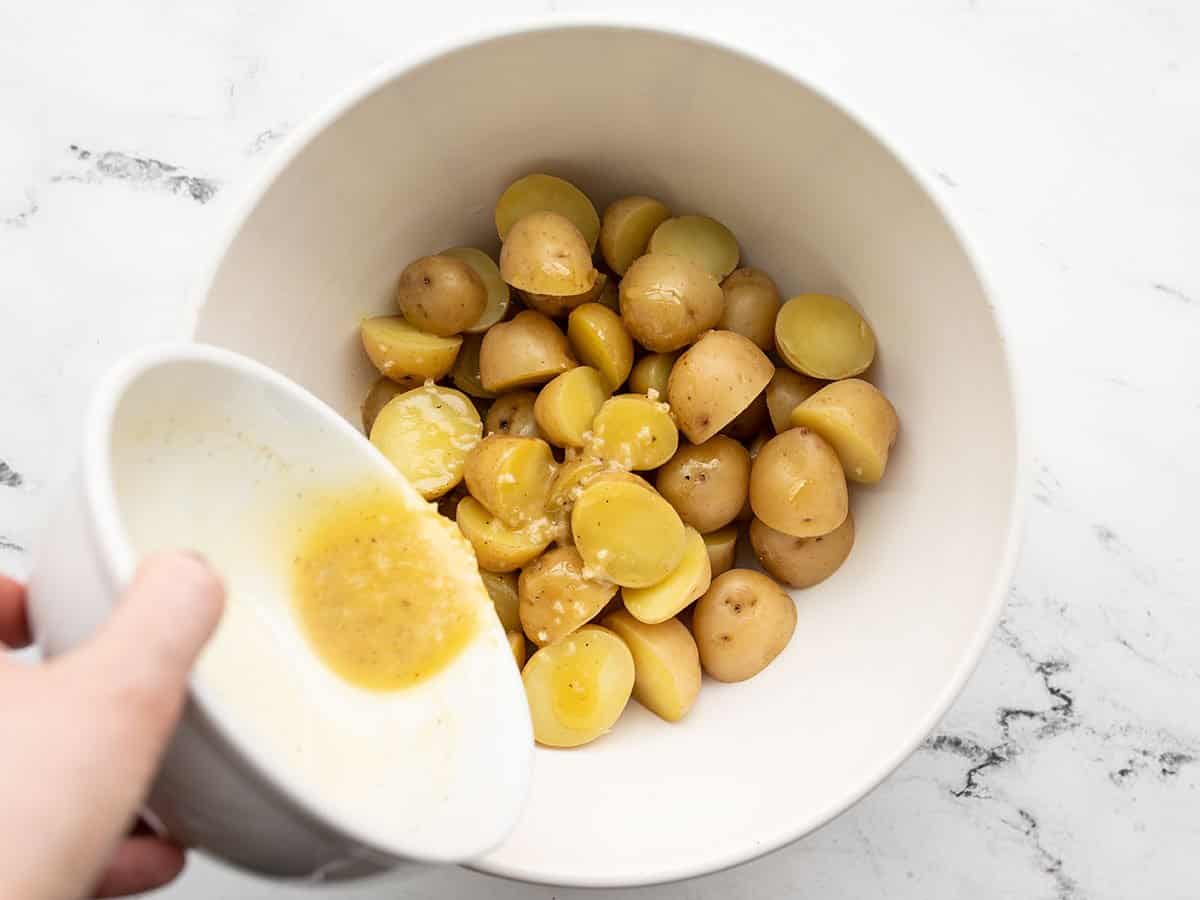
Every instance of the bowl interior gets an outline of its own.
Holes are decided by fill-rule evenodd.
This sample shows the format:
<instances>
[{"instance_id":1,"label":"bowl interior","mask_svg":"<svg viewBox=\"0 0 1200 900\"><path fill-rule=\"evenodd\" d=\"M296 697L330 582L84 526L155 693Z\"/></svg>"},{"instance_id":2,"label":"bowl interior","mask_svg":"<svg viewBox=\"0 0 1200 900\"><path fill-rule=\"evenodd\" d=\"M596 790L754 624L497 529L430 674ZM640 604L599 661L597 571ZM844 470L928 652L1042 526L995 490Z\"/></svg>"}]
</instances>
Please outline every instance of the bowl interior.
<instances>
[{"instance_id":1,"label":"bowl interior","mask_svg":"<svg viewBox=\"0 0 1200 900\"><path fill-rule=\"evenodd\" d=\"M480 867L529 880L600 886L665 880L718 869L777 847L827 820L870 789L917 745L962 686L998 614L1009 563L1018 461L1014 403L1002 342L985 292L957 236L920 185L880 142L824 97L769 66L715 45L653 31L589 27L520 32L473 44L416 63L341 109L289 160L253 207L215 275L197 330L201 339L242 350L298 380L353 420L373 374L358 345L358 319L389 309L393 279L409 259L457 244L499 247L490 216L495 199L510 180L531 171L549 171L580 184L599 207L627 192L658 196L677 212L703 211L724 220L741 242L744 261L772 273L786 296L803 291L839 292L861 306L877 332L881 352L869 376L892 398L902 419L902 433L884 484L852 494L859 541L846 565L826 583L796 595L800 622L787 651L755 680L739 685L706 684L686 721L669 726L632 703L613 734L581 750L537 752L531 799L516 833Z\"/></svg>"}]
</instances>

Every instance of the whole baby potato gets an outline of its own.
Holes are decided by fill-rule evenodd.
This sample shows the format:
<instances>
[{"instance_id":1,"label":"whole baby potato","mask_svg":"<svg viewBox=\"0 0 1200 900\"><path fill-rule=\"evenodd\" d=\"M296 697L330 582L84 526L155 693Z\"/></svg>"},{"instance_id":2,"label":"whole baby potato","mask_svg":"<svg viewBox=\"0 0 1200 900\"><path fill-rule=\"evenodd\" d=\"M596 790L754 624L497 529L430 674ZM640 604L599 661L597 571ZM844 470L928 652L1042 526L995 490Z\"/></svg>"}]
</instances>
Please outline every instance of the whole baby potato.
<instances>
[{"instance_id":1,"label":"whole baby potato","mask_svg":"<svg viewBox=\"0 0 1200 900\"><path fill-rule=\"evenodd\" d=\"M665 399L667 395L668 382L671 369L678 354L651 353L641 358L633 367L629 376L629 391L649 396L652 389L655 393L652 399Z\"/></svg>"},{"instance_id":2,"label":"whole baby potato","mask_svg":"<svg viewBox=\"0 0 1200 900\"><path fill-rule=\"evenodd\" d=\"M557 642L597 616L619 589L614 583L589 576L582 558L575 547L563 546L548 551L523 569L519 579L520 619L525 635L538 647Z\"/></svg>"},{"instance_id":3,"label":"whole baby potato","mask_svg":"<svg viewBox=\"0 0 1200 900\"><path fill-rule=\"evenodd\" d=\"M684 523L704 533L719 529L733 521L745 503L748 492L751 465L748 452L737 440L717 434L700 445L688 444L683 446L657 471L656 489L675 509Z\"/></svg>"},{"instance_id":4,"label":"whole baby potato","mask_svg":"<svg viewBox=\"0 0 1200 900\"><path fill-rule=\"evenodd\" d=\"M531 310L524 310L516 315L512 320L495 325L484 335L480 350L480 374L483 387L488 391L501 392L520 387L545 383L557 375L577 365L564 334L548 317Z\"/></svg>"},{"instance_id":5,"label":"whole baby potato","mask_svg":"<svg viewBox=\"0 0 1200 900\"><path fill-rule=\"evenodd\" d=\"M794 409L791 415L792 424L809 428L829 442L840 459L848 479L864 483L878 482L883 476L891 449L897 438L899 423L895 410L884 394L868 382L858 379L845 379L828 385L810 396Z\"/></svg>"},{"instance_id":6,"label":"whole baby potato","mask_svg":"<svg viewBox=\"0 0 1200 900\"><path fill-rule=\"evenodd\" d=\"M708 590L695 604L692 627L704 671L719 682L743 681L759 673L786 647L795 629L797 614L794 602L773 580L759 572L746 569L731 569L713 580Z\"/></svg>"},{"instance_id":7,"label":"whole baby potato","mask_svg":"<svg viewBox=\"0 0 1200 900\"><path fill-rule=\"evenodd\" d=\"M361 413L364 433L369 434L376 417L389 400L406 390L403 386L381 375L372 386L361 406Z\"/></svg>"},{"instance_id":8,"label":"whole baby potato","mask_svg":"<svg viewBox=\"0 0 1200 900\"><path fill-rule=\"evenodd\" d=\"M693 444L702 443L725 427L753 402L766 386L774 372L774 367L764 353L748 338L731 331L710 331L679 357L672 369L668 384L668 401L678 420L680 429Z\"/></svg>"},{"instance_id":9,"label":"whole baby potato","mask_svg":"<svg viewBox=\"0 0 1200 900\"><path fill-rule=\"evenodd\" d=\"M407 388L420 386L427 380L438 380L448 374L453 367L463 340L460 336L442 337L420 331L402 316L380 316L363 320L360 327L361 338L366 354L382 375Z\"/></svg>"},{"instance_id":10,"label":"whole baby potato","mask_svg":"<svg viewBox=\"0 0 1200 900\"><path fill-rule=\"evenodd\" d=\"M441 336L448 336L460 333L479 319L487 304L488 294L482 279L470 265L462 260L451 256L426 256L413 261L401 273L396 293L396 302L405 318L421 331Z\"/></svg>"},{"instance_id":11,"label":"whole baby potato","mask_svg":"<svg viewBox=\"0 0 1200 900\"><path fill-rule=\"evenodd\" d=\"M770 351L774 345L774 333L776 317L781 304L781 295L774 281L765 273L757 269L745 267L731 272L721 284L725 302L724 313L717 327L744 335L765 351Z\"/></svg>"},{"instance_id":12,"label":"whole baby potato","mask_svg":"<svg viewBox=\"0 0 1200 900\"><path fill-rule=\"evenodd\" d=\"M605 273L597 272L596 280L592 287L580 294L568 296L557 296L521 291L521 297L526 306L551 318L562 317L581 305L596 301L606 290L609 280Z\"/></svg>"},{"instance_id":13,"label":"whole baby potato","mask_svg":"<svg viewBox=\"0 0 1200 900\"><path fill-rule=\"evenodd\" d=\"M498 396L489 408L484 421L484 434L507 434L518 437L540 438L544 437L537 423L535 409L537 394L531 391L515 391Z\"/></svg>"},{"instance_id":14,"label":"whole baby potato","mask_svg":"<svg viewBox=\"0 0 1200 900\"><path fill-rule=\"evenodd\" d=\"M770 527L796 537L812 537L829 533L842 524L848 513L848 493L842 466L830 445L814 432L798 426L778 435L765 443L752 463L749 494L753 513Z\"/></svg>"},{"instance_id":15,"label":"whole baby potato","mask_svg":"<svg viewBox=\"0 0 1200 900\"><path fill-rule=\"evenodd\" d=\"M833 380L851 377L865 371L874 359L876 344L874 333L862 315L843 299L823 294L805 294L791 298L780 309L776 317L775 332L776 349L787 365L799 372L818 379Z\"/></svg>"},{"instance_id":16,"label":"whole baby potato","mask_svg":"<svg viewBox=\"0 0 1200 900\"><path fill-rule=\"evenodd\" d=\"M643 255L650 237L658 226L671 215L668 208L658 200L644 196L629 196L615 201L606 208L602 217L599 242L602 254L607 265L618 275L624 275L634 260Z\"/></svg>"},{"instance_id":17,"label":"whole baby potato","mask_svg":"<svg viewBox=\"0 0 1200 900\"><path fill-rule=\"evenodd\" d=\"M724 309L723 295L716 279L699 265L682 256L651 253L639 258L630 266L620 284L620 303L621 315L631 335L645 348L654 352L665 353L680 349L717 324Z\"/></svg>"},{"instance_id":18,"label":"whole baby potato","mask_svg":"<svg viewBox=\"0 0 1200 900\"><path fill-rule=\"evenodd\" d=\"M764 391L771 423L776 433L781 433L792 427L791 415L793 411L798 405L818 391L824 385L821 381L798 373L789 368L778 367Z\"/></svg>"},{"instance_id":19,"label":"whole baby potato","mask_svg":"<svg viewBox=\"0 0 1200 900\"><path fill-rule=\"evenodd\" d=\"M845 521L830 533L807 538L795 537L773 529L756 518L751 524L749 534L751 545L765 571L780 582L798 588L807 588L822 582L840 567L851 551L855 535L853 517L848 513Z\"/></svg>"},{"instance_id":20,"label":"whole baby potato","mask_svg":"<svg viewBox=\"0 0 1200 900\"><path fill-rule=\"evenodd\" d=\"M688 630L678 619L672 618L654 625L641 622L625 610L617 610L604 617L602 624L614 632L625 642L633 657L635 672L633 698L668 722L680 721L693 705L701 686L701 670L696 642Z\"/></svg>"},{"instance_id":21,"label":"whole baby potato","mask_svg":"<svg viewBox=\"0 0 1200 900\"><path fill-rule=\"evenodd\" d=\"M568 219L554 212L533 212L519 220L510 228L502 246L500 257L500 273L507 283L521 291L554 296L575 296L590 291L598 275L592 264L591 251L580 230Z\"/></svg>"}]
</instances>

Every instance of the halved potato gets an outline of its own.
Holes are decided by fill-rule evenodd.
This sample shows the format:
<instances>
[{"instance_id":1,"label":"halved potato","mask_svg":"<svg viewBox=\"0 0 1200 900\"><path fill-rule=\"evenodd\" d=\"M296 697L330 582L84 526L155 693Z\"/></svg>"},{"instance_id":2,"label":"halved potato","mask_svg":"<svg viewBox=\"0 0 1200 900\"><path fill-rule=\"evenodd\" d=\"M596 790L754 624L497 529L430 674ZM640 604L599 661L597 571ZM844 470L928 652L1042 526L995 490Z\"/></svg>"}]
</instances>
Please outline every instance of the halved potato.
<instances>
[{"instance_id":1,"label":"halved potato","mask_svg":"<svg viewBox=\"0 0 1200 900\"><path fill-rule=\"evenodd\" d=\"M679 428L693 444L703 443L731 422L754 401L767 385L775 369L764 353L748 338L731 331L709 331L677 360L671 371L668 384L668 401L679 422Z\"/></svg>"},{"instance_id":2,"label":"halved potato","mask_svg":"<svg viewBox=\"0 0 1200 900\"><path fill-rule=\"evenodd\" d=\"M569 342L576 356L583 364L593 367L602 375L609 394L620 387L629 375L633 364L634 352L633 341L620 316L608 308L597 303L588 303L575 309L570 313L567 332Z\"/></svg>"},{"instance_id":3,"label":"halved potato","mask_svg":"<svg viewBox=\"0 0 1200 900\"><path fill-rule=\"evenodd\" d=\"M773 280L764 272L751 268L738 268L726 277L721 285L725 301L724 313L717 328L738 332L750 339L764 351L770 351L774 345L774 332L776 317L781 304L781 295Z\"/></svg>"},{"instance_id":4,"label":"halved potato","mask_svg":"<svg viewBox=\"0 0 1200 900\"><path fill-rule=\"evenodd\" d=\"M864 483L876 483L883 477L891 450L897 438L899 423L895 409L885 395L868 382L858 379L848 379L827 385L803 401L791 414L791 424L809 428L823 437L834 448L849 480Z\"/></svg>"},{"instance_id":5,"label":"halved potato","mask_svg":"<svg viewBox=\"0 0 1200 900\"><path fill-rule=\"evenodd\" d=\"M362 421L364 433L369 435L373 424L378 414L382 409L392 398L405 391L403 386L381 375L372 386L361 406Z\"/></svg>"},{"instance_id":6,"label":"halved potato","mask_svg":"<svg viewBox=\"0 0 1200 900\"><path fill-rule=\"evenodd\" d=\"M593 419L590 436L586 445L587 452L628 469L645 470L657 468L671 458L678 446L678 430L666 404L654 401L640 394L623 394L606 400Z\"/></svg>"},{"instance_id":7,"label":"halved potato","mask_svg":"<svg viewBox=\"0 0 1200 900\"><path fill-rule=\"evenodd\" d=\"M764 390L757 395L746 408L741 411L731 422L722 429L722 433L743 442L751 440L769 427L769 411Z\"/></svg>"},{"instance_id":8,"label":"halved potato","mask_svg":"<svg viewBox=\"0 0 1200 900\"><path fill-rule=\"evenodd\" d=\"M749 496L754 514L770 527L796 537L810 537L829 533L842 524L848 514L848 493L842 466L830 445L808 428L798 427L790 429L766 442L752 463Z\"/></svg>"},{"instance_id":9,"label":"halved potato","mask_svg":"<svg viewBox=\"0 0 1200 900\"><path fill-rule=\"evenodd\" d=\"M728 570L732 567L736 556L736 549L739 530L737 525L729 525L724 528L703 535L704 541L709 554L711 569L714 578Z\"/></svg>"},{"instance_id":10,"label":"halved potato","mask_svg":"<svg viewBox=\"0 0 1200 900\"><path fill-rule=\"evenodd\" d=\"M852 515L848 514L842 524L828 534L805 538L795 537L773 529L757 519L752 522L749 532L750 542L760 563L768 574L785 584L799 588L811 587L823 581L840 568L852 549L855 533Z\"/></svg>"},{"instance_id":11,"label":"halved potato","mask_svg":"<svg viewBox=\"0 0 1200 900\"><path fill-rule=\"evenodd\" d=\"M537 396L533 391L515 391L499 395L489 408L484 420L484 435L505 434L517 437L544 438L537 423L534 409Z\"/></svg>"},{"instance_id":12,"label":"halved potato","mask_svg":"<svg viewBox=\"0 0 1200 900\"><path fill-rule=\"evenodd\" d=\"M560 640L594 618L617 592L617 586L609 581L592 577L577 549L571 546L563 546L548 551L522 570L519 581L520 619L524 632L533 643L540 647Z\"/></svg>"},{"instance_id":13,"label":"halved potato","mask_svg":"<svg viewBox=\"0 0 1200 900\"><path fill-rule=\"evenodd\" d=\"M381 410L372 426L370 439L427 501L442 496L462 480L467 457L482 437L482 423L470 398L457 390L429 384L409 391L394 398Z\"/></svg>"},{"instance_id":14,"label":"halved potato","mask_svg":"<svg viewBox=\"0 0 1200 900\"><path fill-rule=\"evenodd\" d=\"M657 254L661 253L681 256L689 259L703 268L719 281L729 275L737 266L739 259L738 244L733 234L725 225L710 217L699 215L689 215L665 220L655 229L648 243L647 252Z\"/></svg>"},{"instance_id":15,"label":"halved potato","mask_svg":"<svg viewBox=\"0 0 1200 900\"><path fill-rule=\"evenodd\" d=\"M745 680L759 673L786 647L794 632L797 619L795 603L779 585L762 573L746 569L732 569L713 580L709 589L694 607L692 627L704 671L718 681L733 682Z\"/></svg>"},{"instance_id":16,"label":"halved potato","mask_svg":"<svg viewBox=\"0 0 1200 900\"><path fill-rule=\"evenodd\" d=\"M658 226L670 216L668 208L658 200L644 196L630 196L615 201L606 208L601 223L599 243L605 262L617 275L623 275L635 259L643 255L650 237Z\"/></svg>"},{"instance_id":17,"label":"halved potato","mask_svg":"<svg viewBox=\"0 0 1200 900\"><path fill-rule=\"evenodd\" d=\"M564 316L581 305L596 301L606 290L609 280L605 273L597 272L596 279L591 288L580 294L568 296L555 296L521 291L521 299L530 308L552 318Z\"/></svg>"},{"instance_id":18,"label":"halved potato","mask_svg":"<svg viewBox=\"0 0 1200 900\"><path fill-rule=\"evenodd\" d=\"M447 256L426 256L413 261L401 272L396 291L396 303L407 320L423 332L441 336L448 336L460 333L479 318L487 305L487 290L481 278L469 264L458 258Z\"/></svg>"},{"instance_id":19,"label":"halved potato","mask_svg":"<svg viewBox=\"0 0 1200 900\"><path fill-rule=\"evenodd\" d=\"M480 316L464 331L474 334L480 334L503 319L511 302L511 290L501 277L497 263L486 252L470 247L455 247L442 251L440 255L459 259L468 264L473 269L483 282L487 296L485 307Z\"/></svg>"},{"instance_id":20,"label":"halved potato","mask_svg":"<svg viewBox=\"0 0 1200 900\"><path fill-rule=\"evenodd\" d=\"M472 496L510 528L518 528L541 521L547 529L550 524L546 516L546 503L556 467L549 445L540 439L493 434L480 441L467 457L464 473L467 486ZM483 566L499 572L493 566Z\"/></svg>"},{"instance_id":21,"label":"halved potato","mask_svg":"<svg viewBox=\"0 0 1200 900\"><path fill-rule=\"evenodd\" d=\"M624 587L648 587L667 577L676 567L683 556L687 541L684 527L674 509L653 490L632 483L598 478L586 486L574 504L571 516L571 527L576 546L587 565L596 573Z\"/></svg>"},{"instance_id":22,"label":"halved potato","mask_svg":"<svg viewBox=\"0 0 1200 900\"><path fill-rule=\"evenodd\" d=\"M492 572L505 573L519 568L539 556L550 543L551 537L549 530L543 530L534 523L520 529L509 528L473 497L467 496L460 501L456 511L455 520L460 530L474 549L478 565Z\"/></svg>"},{"instance_id":23,"label":"halved potato","mask_svg":"<svg viewBox=\"0 0 1200 900\"><path fill-rule=\"evenodd\" d=\"M701 683L701 668L696 643L688 629L678 620L674 618L655 624L641 622L624 609L606 615L602 622L625 642L633 657L635 672L633 698L667 722L676 722L683 718L695 702Z\"/></svg>"},{"instance_id":24,"label":"halved potato","mask_svg":"<svg viewBox=\"0 0 1200 900\"><path fill-rule=\"evenodd\" d=\"M699 265L684 257L660 253L651 253L637 259L629 268L620 284L620 311L629 333L645 348L654 352L668 352L679 350L716 325L723 313L724 299L718 281Z\"/></svg>"},{"instance_id":25,"label":"halved potato","mask_svg":"<svg viewBox=\"0 0 1200 900\"><path fill-rule=\"evenodd\" d=\"M626 609L638 620L651 624L662 622L672 618L703 594L708 588L711 578L711 564L707 547L701 535L693 528L687 526L684 552L679 563L663 580L647 587L641 588L623 587L622 595Z\"/></svg>"},{"instance_id":26,"label":"halved potato","mask_svg":"<svg viewBox=\"0 0 1200 900\"><path fill-rule=\"evenodd\" d=\"M787 367L778 367L767 386L765 396L772 426L776 433L781 433L792 427L791 415L794 409L805 400L821 389L824 383L816 379L798 373Z\"/></svg>"},{"instance_id":27,"label":"halved potato","mask_svg":"<svg viewBox=\"0 0 1200 900\"><path fill-rule=\"evenodd\" d=\"M511 572L503 573L480 570L479 574L492 601L498 618L507 632L521 631L519 611L519 597L517 575Z\"/></svg>"},{"instance_id":28,"label":"halved potato","mask_svg":"<svg viewBox=\"0 0 1200 900\"><path fill-rule=\"evenodd\" d=\"M874 333L862 315L845 301L833 296L818 294L803 294L790 299L780 309L776 319L775 332L776 348L787 365L799 372L818 379L833 380L851 377L865 371L874 359L876 344Z\"/></svg>"},{"instance_id":29,"label":"halved potato","mask_svg":"<svg viewBox=\"0 0 1200 900\"><path fill-rule=\"evenodd\" d=\"M495 398L496 394L483 387L480 372L480 351L483 337L478 334L469 334L464 336L462 346L455 362L451 377L456 387L470 396L485 399Z\"/></svg>"},{"instance_id":30,"label":"halved potato","mask_svg":"<svg viewBox=\"0 0 1200 900\"><path fill-rule=\"evenodd\" d=\"M655 400L662 400L666 398L670 372L678 354L651 353L641 358L633 367L629 376L629 388L631 392L644 394ZM651 391L655 392L652 396Z\"/></svg>"},{"instance_id":31,"label":"halved potato","mask_svg":"<svg viewBox=\"0 0 1200 900\"><path fill-rule=\"evenodd\" d=\"M495 211L495 221L498 234L502 241L506 240L513 225L530 213L548 211L564 216L574 224L586 241L590 252L595 249L600 231L600 219L592 202L579 188L564 179L541 173L534 173L518 179L507 187L498 200Z\"/></svg>"},{"instance_id":32,"label":"halved potato","mask_svg":"<svg viewBox=\"0 0 1200 900\"><path fill-rule=\"evenodd\" d=\"M495 325L484 335L480 350L480 372L482 385L487 391L502 392L525 386L543 384L559 374L577 365L565 335L548 317L531 310L524 310L516 315L512 320Z\"/></svg>"},{"instance_id":33,"label":"halved potato","mask_svg":"<svg viewBox=\"0 0 1200 900\"><path fill-rule=\"evenodd\" d=\"M751 464L748 452L738 441L723 435L717 435L700 445L685 444L657 472L656 489L676 509L684 523L704 533L724 527L735 519L747 499Z\"/></svg>"},{"instance_id":34,"label":"halved potato","mask_svg":"<svg viewBox=\"0 0 1200 900\"><path fill-rule=\"evenodd\" d=\"M524 634L518 631L508 631L506 635L518 669L522 669L526 661L526 643Z\"/></svg>"},{"instance_id":35,"label":"halved potato","mask_svg":"<svg viewBox=\"0 0 1200 900\"><path fill-rule=\"evenodd\" d=\"M366 354L382 375L406 387L415 387L431 379L436 381L449 373L453 367L462 342L461 336L441 337L419 331L402 316L380 316L363 320L361 324L361 338Z\"/></svg>"},{"instance_id":36,"label":"halved potato","mask_svg":"<svg viewBox=\"0 0 1200 900\"><path fill-rule=\"evenodd\" d=\"M537 396L534 406L534 414L540 429L550 442L560 447L583 447L595 416L609 396L609 390L600 372L590 366L582 365L560 374L543 387Z\"/></svg>"},{"instance_id":37,"label":"halved potato","mask_svg":"<svg viewBox=\"0 0 1200 900\"><path fill-rule=\"evenodd\" d=\"M572 747L585 744L605 734L616 722L631 696L635 678L635 668L633 658L627 646L616 634L600 626L588 625L557 643L541 648L531 656L522 672L536 742L547 746Z\"/></svg>"},{"instance_id":38,"label":"halved potato","mask_svg":"<svg viewBox=\"0 0 1200 900\"><path fill-rule=\"evenodd\" d=\"M580 231L566 218L553 212L534 212L517 221L509 230L502 247L500 257L500 274L508 284L524 292L556 296L575 296L591 290L598 275L592 264L591 251Z\"/></svg>"}]
</instances>

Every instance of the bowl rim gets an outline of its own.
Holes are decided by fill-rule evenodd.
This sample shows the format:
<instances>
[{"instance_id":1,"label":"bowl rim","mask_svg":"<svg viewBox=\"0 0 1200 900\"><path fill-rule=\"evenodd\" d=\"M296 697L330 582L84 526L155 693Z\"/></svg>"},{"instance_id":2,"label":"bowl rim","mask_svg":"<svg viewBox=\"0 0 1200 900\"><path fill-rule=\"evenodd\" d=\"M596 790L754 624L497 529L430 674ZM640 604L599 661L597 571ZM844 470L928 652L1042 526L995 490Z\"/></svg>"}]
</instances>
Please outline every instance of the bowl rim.
<instances>
[{"instance_id":1,"label":"bowl rim","mask_svg":"<svg viewBox=\"0 0 1200 900\"><path fill-rule=\"evenodd\" d=\"M112 437L121 402L138 379L163 366L178 363L197 363L223 369L245 380L288 395L308 409L315 425L332 429L348 442L358 444L373 476L385 481L398 481L398 473L382 453L338 413L306 389L258 361L228 349L199 342L178 341L152 344L128 354L102 378L86 412L82 461L82 493L99 564L115 594L133 579L139 561L120 509L114 477ZM329 841L339 843L350 856L393 866L409 861L429 863L459 863L495 849L514 831L532 781L532 733L528 733L527 764L513 776L522 782L521 800L513 816L491 841L456 852L409 845L408 841L382 841L324 804L304 782L271 762L271 754L245 733L228 708L193 670L188 677L188 708L184 715L197 715L206 732L216 740L225 763L243 773L274 801ZM519 728L510 732L520 742Z\"/></svg>"},{"instance_id":2,"label":"bowl rim","mask_svg":"<svg viewBox=\"0 0 1200 900\"><path fill-rule=\"evenodd\" d=\"M193 305L198 319L222 267L246 223L279 178L315 139L368 97L397 80L448 55L527 34L593 30L638 33L690 43L742 59L791 81L839 112L871 138L916 185L943 220L977 280L1001 344L1002 358L1010 392L1015 465L1004 550L992 580L985 617L927 714L889 756L887 761L862 777L839 801L764 835L758 833L722 848L707 848L694 862L647 869L636 877L612 877L603 872L586 875L558 870L551 864L534 870L519 868L485 857L470 862L466 868L518 882L582 888L620 888L663 884L708 875L748 863L806 837L856 805L903 764L938 725L974 673L1002 615L1022 543L1032 477L1026 399L1011 343L1011 330L978 250L958 216L930 178L912 160L911 155L872 123L870 115L826 87L757 50L714 34L702 25L669 24L628 12L608 14L572 13L523 17L462 28L398 59L383 63L333 94L304 124L287 135L233 204L206 273L200 278Z\"/></svg>"}]
</instances>

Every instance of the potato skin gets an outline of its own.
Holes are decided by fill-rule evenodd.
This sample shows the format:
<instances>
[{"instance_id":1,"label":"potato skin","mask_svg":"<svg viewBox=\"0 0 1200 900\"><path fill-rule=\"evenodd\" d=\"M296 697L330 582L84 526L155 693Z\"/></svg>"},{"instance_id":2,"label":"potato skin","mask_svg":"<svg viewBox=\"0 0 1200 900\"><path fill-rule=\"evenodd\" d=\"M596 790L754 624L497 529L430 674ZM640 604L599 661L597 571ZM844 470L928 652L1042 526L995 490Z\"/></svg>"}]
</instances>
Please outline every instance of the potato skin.
<instances>
[{"instance_id":1,"label":"potato skin","mask_svg":"<svg viewBox=\"0 0 1200 900\"><path fill-rule=\"evenodd\" d=\"M773 350L775 321L782 301L778 288L770 276L758 269L744 267L735 270L727 276L721 285L725 301L725 309L718 328L738 332L751 340L764 351Z\"/></svg>"},{"instance_id":2,"label":"potato skin","mask_svg":"<svg viewBox=\"0 0 1200 900\"><path fill-rule=\"evenodd\" d=\"M482 279L469 264L454 256L424 256L409 264L401 273L396 292L396 302L405 318L421 331L445 337L460 333L477 321L487 305L488 293Z\"/></svg>"},{"instance_id":3,"label":"potato skin","mask_svg":"<svg viewBox=\"0 0 1200 900\"><path fill-rule=\"evenodd\" d=\"M652 389L656 392L655 399L665 399L667 395L669 376L677 355L671 354L652 353L642 357L632 368L628 381L629 391L648 395Z\"/></svg>"},{"instance_id":4,"label":"potato skin","mask_svg":"<svg viewBox=\"0 0 1200 900\"><path fill-rule=\"evenodd\" d=\"M695 604L692 626L704 672L720 682L743 681L759 673L784 649L794 633L797 617L796 607L789 595L769 577L752 569L732 569L713 580L709 589Z\"/></svg>"},{"instance_id":5,"label":"potato skin","mask_svg":"<svg viewBox=\"0 0 1200 900\"><path fill-rule=\"evenodd\" d=\"M710 331L679 357L672 369L668 383L668 401L679 422L679 428L693 444L702 443L725 427L753 402L766 386L775 370L767 356L748 338L731 331Z\"/></svg>"},{"instance_id":6,"label":"potato skin","mask_svg":"<svg viewBox=\"0 0 1200 900\"><path fill-rule=\"evenodd\" d=\"M577 364L564 334L549 318L535 311L525 310L516 315L512 320L495 325L484 335L480 350L480 376L483 387L488 391L501 392L520 387L542 384Z\"/></svg>"},{"instance_id":7,"label":"potato skin","mask_svg":"<svg viewBox=\"0 0 1200 900\"><path fill-rule=\"evenodd\" d=\"M680 448L657 472L656 489L674 507L684 522L703 534L720 529L734 520L745 503L748 493L751 463L747 450L733 438L717 435L700 445L688 444Z\"/></svg>"},{"instance_id":8,"label":"potato skin","mask_svg":"<svg viewBox=\"0 0 1200 900\"><path fill-rule=\"evenodd\" d=\"M404 387L384 376L380 376L372 386L361 406L362 423L364 433L368 435L375 420L381 410L391 399L405 391Z\"/></svg>"},{"instance_id":9,"label":"potato skin","mask_svg":"<svg viewBox=\"0 0 1200 900\"><path fill-rule=\"evenodd\" d=\"M798 588L809 588L825 580L841 566L851 551L855 535L853 517L848 513L845 521L830 533L808 538L793 537L771 528L757 518L752 521L749 531L750 542L756 556L766 572L781 583Z\"/></svg>"},{"instance_id":10,"label":"potato skin","mask_svg":"<svg viewBox=\"0 0 1200 900\"><path fill-rule=\"evenodd\" d=\"M631 335L649 351L663 353L679 350L716 325L723 313L724 299L718 282L703 268L683 257L666 254L648 254L639 258L630 266L621 282L619 294L621 315Z\"/></svg>"},{"instance_id":11,"label":"potato skin","mask_svg":"<svg viewBox=\"0 0 1200 900\"><path fill-rule=\"evenodd\" d=\"M848 513L848 492L841 464L833 450L820 436L806 428L793 428L765 442L752 464L749 497L754 514L772 528L795 537L812 537L829 533L842 524Z\"/></svg>"},{"instance_id":12,"label":"potato skin","mask_svg":"<svg viewBox=\"0 0 1200 900\"><path fill-rule=\"evenodd\" d=\"M523 569L519 578L520 622L526 636L539 647L556 642L579 628L598 615L618 590L615 584L584 576L585 565L578 551L572 545L549 550Z\"/></svg>"},{"instance_id":13,"label":"potato skin","mask_svg":"<svg viewBox=\"0 0 1200 900\"><path fill-rule=\"evenodd\" d=\"M484 421L484 435L497 434L508 434L519 437L545 438L536 422L535 407L537 394L531 391L514 391L498 396L489 408Z\"/></svg>"},{"instance_id":14,"label":"potato skin","mask_svg":"<svg viewBox=\"0 0 1200 900\"><path fill-rule=\"evenodd\" d=\"M593 287L597 274L592 264L591 249L577 227L566 217L553 212L542 211L531 213L520 219L508 230L500 254L500 270L504 281L521 291L562 297L582 294Z\"/></svg>"}]
</instances>

